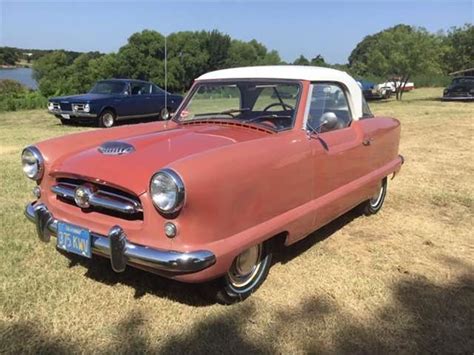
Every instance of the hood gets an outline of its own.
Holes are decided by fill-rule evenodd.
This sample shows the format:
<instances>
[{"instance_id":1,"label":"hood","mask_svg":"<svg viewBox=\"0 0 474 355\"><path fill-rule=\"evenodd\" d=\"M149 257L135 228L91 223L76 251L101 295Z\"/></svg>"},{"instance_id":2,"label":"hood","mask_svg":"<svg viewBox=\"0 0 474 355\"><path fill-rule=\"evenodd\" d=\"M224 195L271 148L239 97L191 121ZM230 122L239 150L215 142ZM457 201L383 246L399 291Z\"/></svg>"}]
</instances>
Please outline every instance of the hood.
<instances>
[{"instance_id":1,"label":"hood","mask_svg":"<svg viewBox=\"0 0 474 355\"><path fill-rule=\"evenodd\" d=\"M103 94L85 93L87 94L72 95L68 96L56 97L50 98L49 101L60 101L75 102L87 102L108 98L109 98L116 95Z\"/></svg>"},{"instance_id":2,"label":"hood","mask_svg":"<svg viewBox=\"0 0 474 355\"><path fill-rule=\"evenodd\" d=\"M51 167L51 175L57 177L75 176L106 183L119 188L125 189L137 195L144 193L148 189L149 181L154 173L180 159L222 147L265 137L272 133L243 127L237 127L213 124L204 124L200 125L185 125L170 130L153 132L129 137L118 141L130 144L134 147L134 151L128 154L120 155L107 155L99 152L99 147L104 141L89 148L62 158Z\"/></svg>"}]
</instances>

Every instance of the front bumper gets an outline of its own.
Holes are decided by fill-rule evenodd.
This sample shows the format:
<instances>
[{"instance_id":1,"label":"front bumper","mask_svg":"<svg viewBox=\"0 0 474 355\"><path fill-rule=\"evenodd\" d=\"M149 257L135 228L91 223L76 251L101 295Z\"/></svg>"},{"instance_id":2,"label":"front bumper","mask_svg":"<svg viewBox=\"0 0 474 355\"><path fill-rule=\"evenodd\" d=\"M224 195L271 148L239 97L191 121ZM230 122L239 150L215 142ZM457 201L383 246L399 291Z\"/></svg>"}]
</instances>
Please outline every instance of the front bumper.
<instances>
[{"instance_id":1,"label":"front bumper","mask_svg":"<svg viewBox=\"0 0 474 355\"><path fill-rule=\"evenodd\" d=\"M466 96L444 96L443 95L442 100L447 101L470 101L474 100L474 96L468 96L466 93Z\"/></svg>"},{"instance_id":2,"label":"front bumper","mask_svg":"<svg viewBox=\"0 0 474 355\"><path fill-rule=\"evenodd\" d=\"M57 110L48 110L49 113L55 115L60 115L65 114L63 115L68 115L72 118L97 118L97 114L88 112L73 111Z\"/></svg>"},{"instance_id":3,"label":"front bumper","mask_svg":"<svg viewBox=\"0 0 474 355\"><path fill-rule=\"evenodd\" d=\"M113 270L117 272L121 272L125 270L127 264L141 268L152 272L177 274L182 273L191 273L200 271L214 264L216 261L215 255L210 251L202 250L187 252L181 252L169 250L161 250L131 243L127 239L126 235L120 226L116 225L110 229L108 236L106 236L91 232L92 253L110 258ZM37 204L31 203L26 206L25 212L26 217L36 225L38 235L41 241L45 242L49 242L51 236L57 237L58 222L44 204L39 203Z\"/></svg>"}]
</instances>

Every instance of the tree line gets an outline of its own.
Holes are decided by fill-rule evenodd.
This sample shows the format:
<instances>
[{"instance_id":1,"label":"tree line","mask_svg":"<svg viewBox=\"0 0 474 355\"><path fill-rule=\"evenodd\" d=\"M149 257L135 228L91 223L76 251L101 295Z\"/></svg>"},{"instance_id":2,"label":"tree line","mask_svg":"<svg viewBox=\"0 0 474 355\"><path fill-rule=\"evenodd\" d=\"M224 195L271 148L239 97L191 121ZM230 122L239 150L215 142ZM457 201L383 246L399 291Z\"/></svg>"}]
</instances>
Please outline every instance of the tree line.
<instances>
[{"instance_id":1,"label":"tree line","mask_svg":"<svg viewBox=\"0 0 474 355\"><path fill-rule=\"evenodd\" d=\"M190 86L195 78L206 72L224 68L257 65L292 64L333 67L350 72L354 76L377 80L385 80L395 77L402 83L416 77L424 76L430 80L438 76L445 76L450 72L474 66L474 26L467 24L463 26L452 28L446 32L431 33L422 28L403 25L398 25L365 37L352 51L346 64L328 64L320 53L309 59L301 55L293 63L285 63L277 51L268 49L256 40L244 41L233 39L228 35L215 30L211 31L187 31L170 34L166 39L167 47L168 89L175 92L185 92ZM41 55L33 64L34 76L39 85L40 92L46 96L75 93L88 91L94 82L100 79L124 77L152 81L164 87L165 37L157 31L145 30L132 35L124 46L114 53L106 54L91 52L79 54L58 50Z\"/></svg>"}]
</instances>

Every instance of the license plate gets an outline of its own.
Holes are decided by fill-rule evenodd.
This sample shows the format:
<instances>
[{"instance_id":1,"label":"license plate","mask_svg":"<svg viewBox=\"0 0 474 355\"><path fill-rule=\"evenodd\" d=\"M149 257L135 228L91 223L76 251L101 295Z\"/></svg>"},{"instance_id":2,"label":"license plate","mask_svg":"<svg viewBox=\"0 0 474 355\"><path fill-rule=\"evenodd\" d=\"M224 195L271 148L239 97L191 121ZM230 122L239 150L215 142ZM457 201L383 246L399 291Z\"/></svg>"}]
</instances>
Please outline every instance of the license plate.
<instances>
[{"instance_id":1,"label":"license plate","mask_svg":"<svg viewBox=\"0 0 474 355\"><path fill-rule=\"evenodd\" d=\"M74 253L86 257L91 258L91 241L90 232L86 229L77 226L62 222L58 222L58 226L57 243L57 247L68 252Z\"/></svg>"},{"instance_id":2,"label":"license plate","mask_svg":"<svg viewBox=\"0 0 474 355\"><path fill-rule=\"evenodd\" d=\"M70 114L61 114L61 117L65 119L70 119Z\"/></svg>"}]
</instances>

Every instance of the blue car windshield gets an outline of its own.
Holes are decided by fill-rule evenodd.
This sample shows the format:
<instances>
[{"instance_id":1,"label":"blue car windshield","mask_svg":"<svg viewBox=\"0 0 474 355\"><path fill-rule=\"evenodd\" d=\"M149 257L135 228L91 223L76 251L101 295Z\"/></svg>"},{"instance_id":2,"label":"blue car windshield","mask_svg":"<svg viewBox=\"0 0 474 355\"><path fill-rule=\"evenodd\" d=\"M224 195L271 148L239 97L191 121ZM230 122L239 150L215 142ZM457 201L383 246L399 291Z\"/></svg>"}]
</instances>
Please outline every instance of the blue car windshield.
<instances>
[{"instance_id":1,"label":"blue car windshield","mask_svg":"<svg viewBox=\"0 0 474 355\"><path fill-rule=\"evenodd\" d=\"M99 81L101 82L97 82L95 86L91 89L90 93L99 94L119 94L123 92L125 88L125 83L121 82L113 81Z\"/></svg>"}]
</instances>

